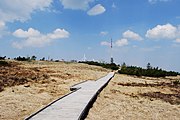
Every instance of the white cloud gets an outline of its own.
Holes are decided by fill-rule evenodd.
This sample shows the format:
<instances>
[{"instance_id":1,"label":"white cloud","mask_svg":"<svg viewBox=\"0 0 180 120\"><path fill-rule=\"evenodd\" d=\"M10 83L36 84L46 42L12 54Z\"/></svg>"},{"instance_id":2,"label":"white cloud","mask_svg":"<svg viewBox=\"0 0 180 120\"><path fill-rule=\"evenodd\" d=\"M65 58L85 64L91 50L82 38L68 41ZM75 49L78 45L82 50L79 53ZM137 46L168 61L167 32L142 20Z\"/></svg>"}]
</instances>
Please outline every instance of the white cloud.
<instances>
[{"instance_id":1,"label":"white cloud","mask_svg":"<svg viewBox=\"0 0 180 120\"><path fill-rule=\"evenodd\" d=\"M105 12L107 10L100 4L98 4L96 5L87 12L88 15L93 16L101 14Z\"/></svg>"},{"instance_id":2,"label":"white cloud","mask_svg":"<svg viewBox=\"0 0 180 120\"><path fill-rule=\"evenodd\" d=\"M0 39L2 37L5 31L5 29L6 27L4 22L0 21Z\"/></svg>"},{"instance_id":3,"label":"white cloud","mask_svg":"<svg viewBox=\"0 0 180 120\"><path fill-rule=\"evenodd\" d=\"M103 46L110 46L111 45L110 42L104 41L102 41L101 44Z\"/></svg>"},{"instance_id":4,"label":"white cloud","mask_svg":"<svg viewBox=\"0 0 180 120\"><path fill-rule=\"evenodd\" d=\"M65 9L81 10L87 10L89 7L89 3L95 1L93 0L60 0L60 1Z\"/></svg>"},{"instance_id":5,"label":"white cloud","mask_svg":"<svg viewBox=\"0 0 180 120\"><path fill-rule=\"evenodd\" d=\"M0 29L4 29L5 25L5 23L1 21L0 22Z\"/></svg>"},{"instance_id":6,"label":"white cloud","mask_svg":"<svg viewBox=\"0 0 180 120\"><path fill-rule=\"evenodd\" d=\"M58 29L60 28L56 29L57 30L53 31L53 33L51 33L47 34L47 36L48 38L53 40L54 39L68 38L69 36L69 32L64 29Z\"/></svg>"},{"instance_id":7,"label":"white cloud","mask_svg":"<svg viewBox=\"0 0 180 120\"><path fill-rule=\"evenodd\" d=\"M123 39L118 40L115 42L115 46L121 47L124 46L128 45L128 40L123 38Z\"/></svg>"},{"instance_id":8,"label":"white cloud","mask_svg":"<svg viewBox=\"0 0 180 120\"><path fill-rule=\"evenodd\" d=\"M127 31L123 33L123 37L127 39L136 40L140 41L144 39L138 34L132 31L128 30Z\"/></svg>"},{"instance_id":9,"label":"white cloud","mask_svg":"<svg viewBox=\"0 0 180 120\"><path fill-rule=\"evenodd\" d=\"M31 14L36 11L38 10L42 11L48 9L50 6L53 0L12 0L0 0L0 37L5 34L8 33L5 29L6 27L6 22L10 22L19 21L23 22L29 19L31 19Z\"/></svg>"},{"instance_id":10,"label":"white cloud","mask_svg":"<svg viewBox=\"0 0 180 120\"><path fill-rule=\"evenodd\" d=\"M148 30L145 36L148 38L153 39L175 39L178 35L178 28L168 23L169 24L163 25L157 25L157 26L153 28Z\"/></svg>"},{"instance_id":11,"label":"white cloud","mask_svg":"<svg viewBox=\"0 0 180 120\"><path fill-rule=\"evenodd\" d=\"M128 40L123 38L124 39L120 39L112 43L114 47L115 46L120 47L128 45ZM109 46L110 48L111 44L111 43L106 41L102 41L101 44L103 46Z\"/></svg>"},{"instance_id":12,"label":"white cloud","mask_svg":"<svg viewBox=\"0 0 180 120\"><path fill-rule=\"evenodd\" d=\"M180 38L178 38L174 41L177 43L180 43Z\"/></svg>"},{"instance_id":13,"label":"white cloud","mask_svg":"<svg viewBox=\"0 0 180 120\"><path fill-rule=\"evenodd\" d=\"M148 0L149 3L154 4L157 2L168 2L172 0Z\"/></svg>"},{"instance_id":14,"label":"white cloud","mask_svg":"<svg viewBox=\"0 0 180 120\"><path fill-rule=\"evenodd\" d=\"M0 21L7 22L19 21L23 22L31 18L31 14L35 11L37 10L41 10L41 11L46 9L46 8L50 7L51 4L53 0L12 0L14 1L10 0L1 0L0 3Z\"/></svg>"},{"instance_id":15,"label":"white cloud","mask_svg":"<svg viewBox=\"0 0 180 120\"><path fill-rule=\"evenodd\" d=\"M32 28L30 28L26 31L25 31L21 29L16 30L13 34L15 37L23 39L19 42L13 42L12 46L13 45L16 48L20 49L26 47L42 47L53 42L53 40L65 38L68 38L69 36L69 32L63 29L57 29L52 32L53 33L43 34L39 32L39 31Z\"/></svg>"},{"instance_id":16,"label":"white cloud","mask_svg":"<svg viewBox=\"0 0 180 120\"><path fill-rule=\"evenodd\" d=\"M105 36L109 33L106 31L102 31L101 30L100 35Z\"/></svg>"},{"instance_id":17,"label":"white cloud","mask_svg":"<svg viewBox=\"0 0 180 120\"><path fill-rule=\"evenodd\" d=\"M29 28L28 31L25 31L21 29L17 29L13 34L15 36L20 38L24 38L33 37L40 36L40 32L39 31L32 28Z\"/></svg>"}]
</instances>

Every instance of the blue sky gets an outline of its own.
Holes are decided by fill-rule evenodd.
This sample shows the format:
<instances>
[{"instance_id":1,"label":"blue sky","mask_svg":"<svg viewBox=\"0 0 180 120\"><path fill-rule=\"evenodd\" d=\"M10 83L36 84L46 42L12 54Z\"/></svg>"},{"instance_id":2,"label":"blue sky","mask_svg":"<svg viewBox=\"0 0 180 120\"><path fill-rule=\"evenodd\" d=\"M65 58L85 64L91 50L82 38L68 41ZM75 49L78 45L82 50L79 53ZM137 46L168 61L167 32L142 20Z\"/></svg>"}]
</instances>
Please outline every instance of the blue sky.
<instances>
[{"instance_id":1,"label":"blue sky","mask_svg":"<svg viewBox=\"0 0 180 120\"><path fill-rule=\"evenodd\" d=\"M27 0L29 1L21 0L0 0L0 57L5 55L12 58L19 56L28 56L35 55L40 58L49 56L54 59L77 60L82 60L85 53L87 60L99 60L109 62L110 60L110 40L112 37L113 43L113 53L114 61L118 64L125 62L129 65L135 65L145 67L148 62L155 66L168 70L174 70L180 72L180 11L180 0Z\"/></svg>"}]
</instances>

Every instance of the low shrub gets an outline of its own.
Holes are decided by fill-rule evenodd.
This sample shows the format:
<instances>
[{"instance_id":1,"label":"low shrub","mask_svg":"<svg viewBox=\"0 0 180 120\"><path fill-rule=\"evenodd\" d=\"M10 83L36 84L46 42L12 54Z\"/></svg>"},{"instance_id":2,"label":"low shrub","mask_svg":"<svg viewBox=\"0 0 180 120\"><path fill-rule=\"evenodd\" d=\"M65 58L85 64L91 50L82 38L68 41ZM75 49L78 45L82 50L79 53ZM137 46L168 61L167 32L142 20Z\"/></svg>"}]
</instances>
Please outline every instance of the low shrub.
<instances>
[{"instance_id":1,"label":"low shrub","mask_svg":"<svg viewBox=\"0 0 180 120\"><path fill-rule=\"evenodd\" d=\"M176 85L180 85L180 81L178 80L176 80L172 82L174 83L172 84Z\"/></svg>"},{"instance_id":2,"label":"low shrub","mask_svg":"<svg viewBox=\"0 0 180 120\"><path fill-rule=\"evenodd\" d=\"M0 59L0 66L9 66L9 63L5 61L1 61Z\"/></svg>"}]
</instances>

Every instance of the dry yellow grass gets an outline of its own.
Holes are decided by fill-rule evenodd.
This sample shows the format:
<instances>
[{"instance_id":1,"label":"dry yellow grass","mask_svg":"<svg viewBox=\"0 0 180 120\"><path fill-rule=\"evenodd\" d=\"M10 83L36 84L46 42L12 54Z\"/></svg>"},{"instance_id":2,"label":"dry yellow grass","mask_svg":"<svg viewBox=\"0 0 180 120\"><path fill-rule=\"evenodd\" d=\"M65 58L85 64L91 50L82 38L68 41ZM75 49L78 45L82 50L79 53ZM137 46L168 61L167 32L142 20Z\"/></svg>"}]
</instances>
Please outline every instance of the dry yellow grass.
<instances>
[{"instance_id":1,"label":"dry yellow grass","mask_svg":"<svg viewBox=\"0 0 180 120\"><path fill-rule=\"evenodd\" d=\"M70 92L69 87L75 84L85 80L95 80L101 77L106 75L109 71L100 67L86 65L84 64L75 63L53 62L38 62L40 63L34 62L29 63L27 62L23 62L20 66L24 68L25 69L32 69L35 73L39 71L43 73L45 73L50 77L46 79L42 79L38 78L34 81L30 80L30 81L22 85L18 85L11 87L7 87L3 90L5 91L0 92L0 119L3 120L21 120L23 119L34 112L43 107L53 100L54 100Z\"/></svg>"},{"instance_id":2,"label":"dry yellow grass","mask_svg":"<svg viewBox=\"0 0 180 120\"><path fill-rule=\"evenodd\" d=\"M149 78L138 78L130 76L116 74L114 78L113 78L105 89L101 92L93 106L90 110L86 120L180 120L180 105L179 103L180 99L180 95L179 97L180 91L179 86L174 88L171 84L170 84L173 79L179 79L180 77L178 78L165 79ZM160 93L154 96L156 96L157 97L148 96L150 97L140 95L145 93ZM169 95L173 95L171 96L169 98ZM159 84L164 83L161 85ZM175 101L172 103L170 102Z\"/></svg>"},{"instance_id":3,"label":"dry yellow grass","mask_svg":"<svg viewBox=\"0 0 180 120\"><path fill-rule=\"evenodd\" d=\"M172 80L180 79L176 77L172 77L164 79L150 78L140 78L124 75L116 74L114 78L110 82L106 88L101 92L89 113L86 119L89 120L130 120L134 119L143 120L145 119L150 120L179 120L180 116L180 107L179 102L180 100L179 95L180 91L179 86L175 87L170 84ZM84 64L72 63L56 62L29 62L22 62L19 67L22 67L21 70L26 69L25 75L29 76L31 74L34 76L39 75L34 81L30 80L24 84L20 85L16 85L12 87L5 87L4 91L0 92L0 120L21 120L46 105L50 102L65 94L69 93L69 87L77 83L81 82L85 80L95 80L107 74L109 71L100 67L86 65ZM21 71L16 71L20 68L17 68L15 72L12 68L7 71L21 77L24 75ZM44 74L50 76L45 79L42 75ZM26 71L33 70L29 74Z\"/></svg>"}]
</instances>

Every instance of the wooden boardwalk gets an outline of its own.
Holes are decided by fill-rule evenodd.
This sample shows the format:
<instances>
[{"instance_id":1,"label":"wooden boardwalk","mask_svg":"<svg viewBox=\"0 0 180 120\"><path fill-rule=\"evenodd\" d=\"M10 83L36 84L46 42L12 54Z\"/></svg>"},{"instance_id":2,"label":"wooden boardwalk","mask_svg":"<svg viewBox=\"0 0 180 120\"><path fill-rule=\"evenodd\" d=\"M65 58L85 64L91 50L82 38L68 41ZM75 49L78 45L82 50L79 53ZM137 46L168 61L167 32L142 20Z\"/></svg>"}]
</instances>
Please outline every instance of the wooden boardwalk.
<instances>
[{"instance_id":1,"label":"wooden boardwalk","mask_svg":"<svg viewBox=\"0 0 180 120\"><path fill-rule=\"evenodd\" d=\"M86 115L88 110L89 110L91 105L92 105L94 100L97 96L100 91L107 85L110 80L114 75L114 72L110 72L109 74L104 77L99 79L95 81L87 81L76 85L70 88L71 90L75 90L73 92L51 103L47 106L39 111L26 118L26 120L79 120L83 119Z\"/></svg>"}]
</instances>

